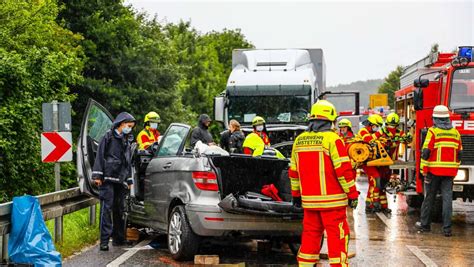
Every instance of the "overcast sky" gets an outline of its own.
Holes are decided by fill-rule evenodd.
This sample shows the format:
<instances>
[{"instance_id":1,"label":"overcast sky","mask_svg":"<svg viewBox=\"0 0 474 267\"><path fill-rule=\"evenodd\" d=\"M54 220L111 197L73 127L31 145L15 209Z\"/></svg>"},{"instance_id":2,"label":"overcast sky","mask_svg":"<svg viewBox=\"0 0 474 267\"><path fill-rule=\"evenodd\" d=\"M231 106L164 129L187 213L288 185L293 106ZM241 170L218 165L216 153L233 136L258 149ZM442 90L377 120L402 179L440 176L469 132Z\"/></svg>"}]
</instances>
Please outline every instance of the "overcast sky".
<instances>
[{"instance_id":1,"label":"overcast sky","mask_svg":"<svg viewBox=\"0 0 474 267\"><path fill-rule=\"evenodd\" d=\"M138 10L145 11L151 15L157 14L159 20L163 22L177 22L181 20L191 20L193 27L203 33L214 30L231 29L240 28L249 41L259 48L320 48L324 50L327 69L327 86L361 80L383 78L398 65L408 65L425 56L433 43L439 43L441 51L450 51L460 45L474 45L474 0L460 1L443 1L431 2L427 1L399 2L384 1L380 2L334 1L319 2L245 1L185 1L127 0L126 3L131 4Z\"/></svg>"}]
</instances>

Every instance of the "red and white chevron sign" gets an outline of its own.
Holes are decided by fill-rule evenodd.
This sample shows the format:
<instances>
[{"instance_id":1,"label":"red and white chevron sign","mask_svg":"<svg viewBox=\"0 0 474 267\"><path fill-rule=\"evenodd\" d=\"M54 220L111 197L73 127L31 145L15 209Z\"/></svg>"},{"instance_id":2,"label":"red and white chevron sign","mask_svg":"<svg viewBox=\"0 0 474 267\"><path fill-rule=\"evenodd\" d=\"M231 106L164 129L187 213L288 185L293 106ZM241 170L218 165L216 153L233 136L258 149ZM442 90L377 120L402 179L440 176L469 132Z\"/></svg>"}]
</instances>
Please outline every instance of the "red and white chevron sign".
<instances>
[{"instance_id":1,"label":"red and white chevron sign","mask_svg":"<svg viewBox=\"0 0 474 267\"><path fill-rule=\"evenodd\" d=\"M63 162L72 161L72 136L71 132L43 132L41 135L41 146L42 162Z\"/></svg>"}]
</instances>

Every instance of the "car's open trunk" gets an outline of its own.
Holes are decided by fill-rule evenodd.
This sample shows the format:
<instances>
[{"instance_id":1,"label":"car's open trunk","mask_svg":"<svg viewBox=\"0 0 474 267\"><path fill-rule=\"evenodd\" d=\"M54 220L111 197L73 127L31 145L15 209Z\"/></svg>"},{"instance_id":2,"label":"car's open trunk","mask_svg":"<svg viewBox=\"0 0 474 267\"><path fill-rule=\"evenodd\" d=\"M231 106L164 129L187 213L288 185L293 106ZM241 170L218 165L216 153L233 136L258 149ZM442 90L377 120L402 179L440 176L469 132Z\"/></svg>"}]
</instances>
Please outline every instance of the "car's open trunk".
<instances>
[{"instance_id":1,"label":"car's open trunk","mask_svg":"<svg viewBox=\"0 0 474 267\"><path fill-rule=\"evenodd\" d=\"M291 203L291 191L290 184L287 173L289 162L286 160L282 160L274 158L256 158L248 156L238 155L230 156L213 156L210 158L218 174L220 191L222 201L219 205L228 212L249 213L278 216L287 215L299 215L303 211L300 209L295 209ZM262 195L262 188L266 185L270 185L273 184L278 191L278 196L284 201L276 201L267 196Z\"/></svg>"}]
</instances>

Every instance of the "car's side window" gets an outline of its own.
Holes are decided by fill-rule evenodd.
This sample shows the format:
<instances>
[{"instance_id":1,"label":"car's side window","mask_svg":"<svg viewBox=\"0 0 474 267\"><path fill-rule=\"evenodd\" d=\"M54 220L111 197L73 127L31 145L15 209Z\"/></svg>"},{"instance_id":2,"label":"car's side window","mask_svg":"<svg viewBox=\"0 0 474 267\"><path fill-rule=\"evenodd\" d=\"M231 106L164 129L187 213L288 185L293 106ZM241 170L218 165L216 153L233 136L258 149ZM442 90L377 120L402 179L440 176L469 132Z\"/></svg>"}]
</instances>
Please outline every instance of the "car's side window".
<instances>
[{"instance_id":1,"label":"car's side window","mask_svg":"<svg viewBox=\"0 0 474 267\"><path fill-rule=\"evenodd\" d=\"M88 127L87 128L87 132L89 136L97 142L99 142L101 138L105 135L106 131L111 128L112 124L112 122L106 113L96 106L92 106L88 115L87 122Z\"/></svg>"},{"instance_id":2,"label":"car's side window","mask_svg":"<svg viewBox=\"0 0 474 267\"><path fill-rule=\"evenodd\" d=\"M161 142L161 144L157 154L157 156L176 156L179 150L189 131L190 130L186 127L181 126L177 125L173 125L175 126L171 126L166 135Z\"/></svg>"}]
</instances>

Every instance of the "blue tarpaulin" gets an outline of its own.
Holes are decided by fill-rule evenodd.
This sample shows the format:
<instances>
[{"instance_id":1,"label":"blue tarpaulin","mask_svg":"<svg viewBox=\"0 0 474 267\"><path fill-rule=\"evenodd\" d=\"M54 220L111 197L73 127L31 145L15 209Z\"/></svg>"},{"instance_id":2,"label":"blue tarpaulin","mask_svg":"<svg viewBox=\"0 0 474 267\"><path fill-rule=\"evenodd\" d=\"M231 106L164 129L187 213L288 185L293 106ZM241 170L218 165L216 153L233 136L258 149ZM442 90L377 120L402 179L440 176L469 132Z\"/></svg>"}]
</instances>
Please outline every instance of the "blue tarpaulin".
<instances>
[{"instance_id":1,"label":"blue tarpaulin","mask_svg":"<svg viewBox=\"0 0 474 267\"><path fill-rule=\"evenodd\" d=\"M61 266L61 257L60 253L56 251L51 236L46 227L42 214L39 202L37 198L32 196L23 196L21 197L14 197L11 214L11 229L8 247L10 261L16 263L29 263L38 266Z\"/></svg>"}]
</instances>

